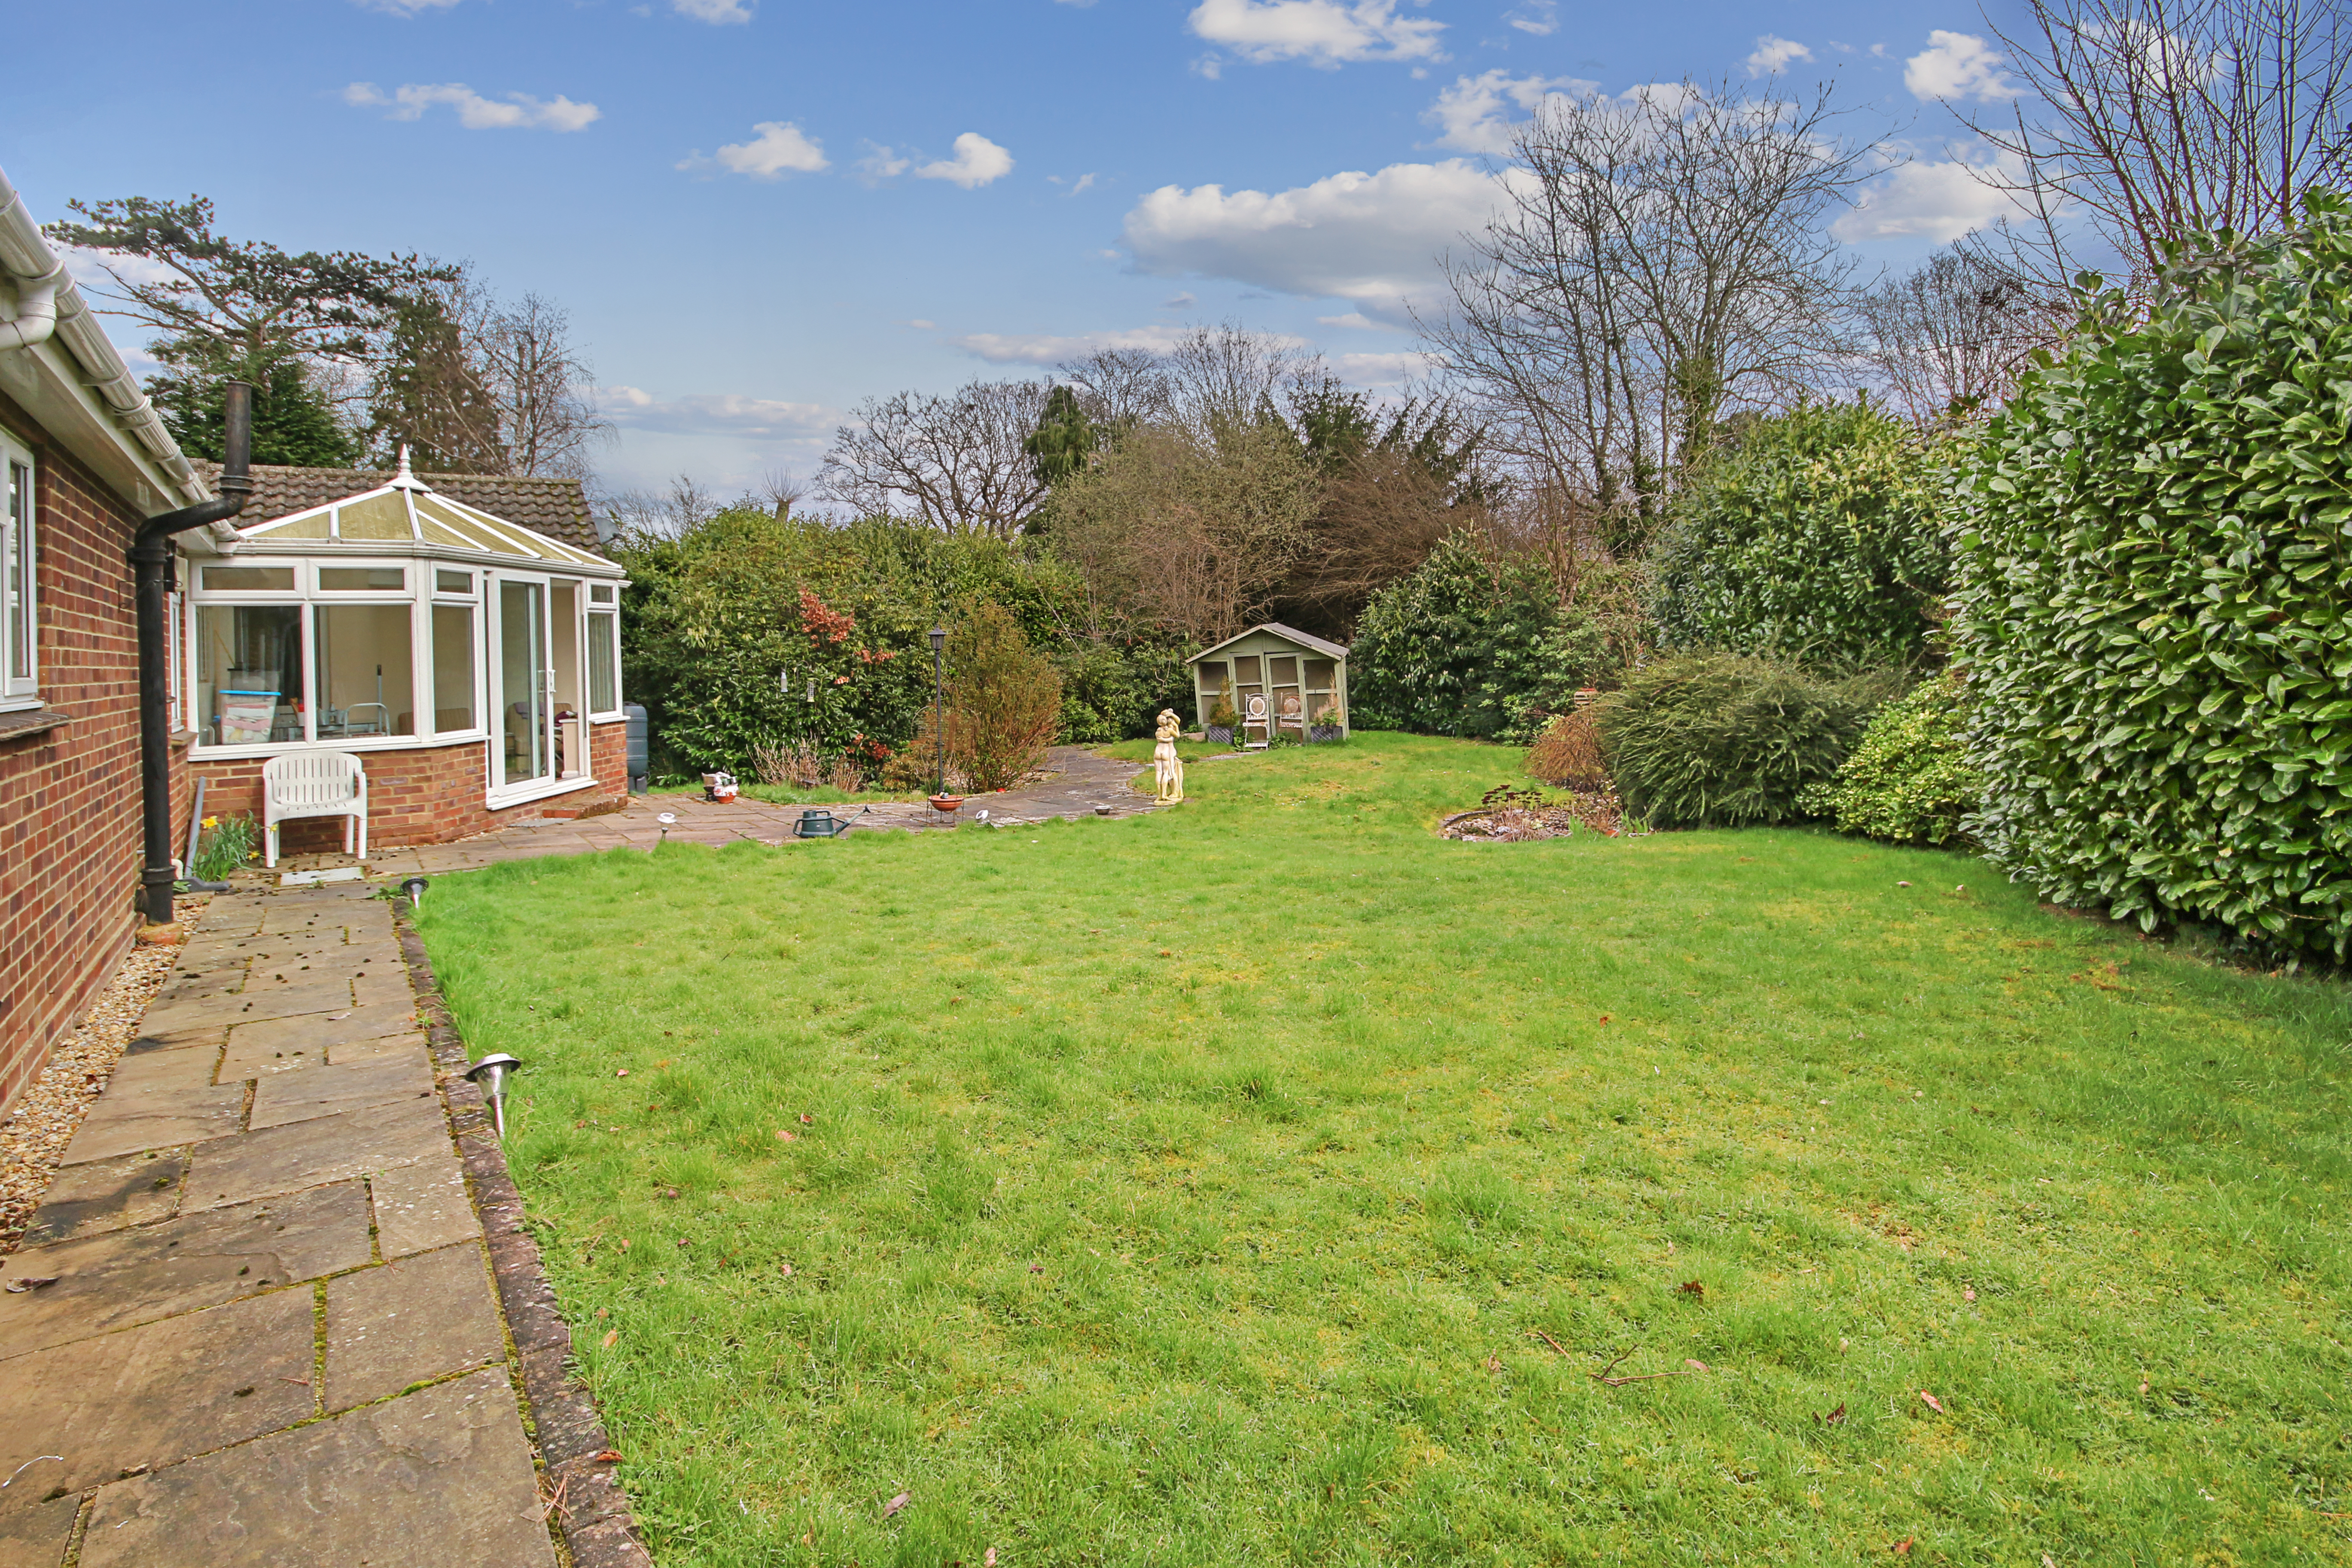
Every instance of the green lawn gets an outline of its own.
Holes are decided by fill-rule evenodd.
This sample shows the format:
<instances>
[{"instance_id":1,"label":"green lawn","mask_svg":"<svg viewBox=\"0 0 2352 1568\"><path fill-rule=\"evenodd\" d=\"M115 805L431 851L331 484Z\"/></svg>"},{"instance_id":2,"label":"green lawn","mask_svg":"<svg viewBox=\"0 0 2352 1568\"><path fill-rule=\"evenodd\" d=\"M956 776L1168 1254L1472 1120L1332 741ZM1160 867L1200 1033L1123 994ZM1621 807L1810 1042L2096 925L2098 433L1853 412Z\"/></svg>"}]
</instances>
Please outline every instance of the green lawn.
<instances>
[{"instance_id":1,"label":"green lawn","mask_svg":"<svg viewBox=\"0 0 2352 1568\"><path fill-rule=\"evenodd\" d=\"M511 1157L659 1563L680 1564L1072 1564L1851 1562L2031 1564L2342 1563L2352 1557L2344 1080L2352 1016L2338 983L2242 974L2059 915L1968 858L1786 830L1468 846L1433 837L1431 824L1514 773L1517 752L1442 741L1360 734L1352 742L1192 766L1180 811L1129 820L520 862L437 881L423 930L471 1048L523 1057ZM1688 1373L1609 1386L1590 1374Z\"/></svg>"}]
</instances>

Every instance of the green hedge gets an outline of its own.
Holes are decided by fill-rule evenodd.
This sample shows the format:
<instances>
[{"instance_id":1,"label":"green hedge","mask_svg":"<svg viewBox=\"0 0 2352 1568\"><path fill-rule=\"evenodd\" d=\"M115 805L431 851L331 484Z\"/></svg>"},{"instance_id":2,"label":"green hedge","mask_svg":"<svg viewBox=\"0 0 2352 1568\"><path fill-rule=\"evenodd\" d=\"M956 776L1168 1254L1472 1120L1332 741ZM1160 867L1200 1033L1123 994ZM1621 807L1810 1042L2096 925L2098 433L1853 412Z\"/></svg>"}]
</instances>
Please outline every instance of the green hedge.
<instances>
[{"instance_id":1,"label":"green hedge","mask_svg":"<svg viewBox=\"0 0 2352 1568\"><path fill-rule=\"evenodd\" d=\"M1807 788L1831 780L1863 732L1873 711L1894 690L1895 678L1871 675L1840 682L1819 681L1790 664L1752 657L1704 653L1671 659L1643 669L1598 705L1598 722L1612 778L1630 816L1647 818L1655 827L1743 826L1790 821L1807 814L1800 799Z\"/></svg>"},{"instance_id":2,"label":"green hedge","mask_svg":"<svg viewBox=\"0 0 2352 1568\"><path fill-rule=\"evenodd\" d=\"M1809 812L1832 817L1839 830L1895 842L1941 846L1962 838L1961 818L1980 803L1983 779L1967 755L1968 691L1958 677L1947 671L1879 710L1832 781L1807 791L1801 803Z\"/></svg>"},{"instance_id":3,"label":"green hedge","mask_svg":"<svg viewBox=\"0 0 2352 1568\"><path fill-rule=\"evenodd\" d=\"M1651 606L1661 640L1669 646L1777 655L1823 667L1855 669L1917 663L1927 655L1950 573L1935 480L1937 457L1911 427L1864 402L1810 405L1781 415L1750 417L1729 431L1726 447L1701 464L1675 500L1653 558L1655 577Z\"/></svg>"},{"instance_id":4,"label":"green hedge","mask_svg":"<svg viewBox=\"0 0 2352 1568\"><path fill-rule=\"evenodd\" d=\"M2341 197L2317 197L2296 232L2178 272L2142 320L2116 295L2095 300L2066 357L2032 371L1975 449L1962 493L1969 512L1958 542L1956 647L1977 694L1971 747L1987 778L1984 805L1969 825L1997 862L2053 900L2154 926L2167 917L2216 923L2279 949L2345 953L2352 921L2352 220Z\"/></svg>"}]
</instances>

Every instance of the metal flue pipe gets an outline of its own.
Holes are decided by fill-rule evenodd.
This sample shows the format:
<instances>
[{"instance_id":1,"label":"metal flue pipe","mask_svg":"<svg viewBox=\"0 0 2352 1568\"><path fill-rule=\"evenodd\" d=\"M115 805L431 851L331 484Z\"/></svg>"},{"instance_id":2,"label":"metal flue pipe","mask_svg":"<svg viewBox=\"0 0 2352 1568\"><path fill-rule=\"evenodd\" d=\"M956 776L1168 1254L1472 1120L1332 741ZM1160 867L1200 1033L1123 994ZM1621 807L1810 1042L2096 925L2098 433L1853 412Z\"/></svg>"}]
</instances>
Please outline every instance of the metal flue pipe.
<instances>
[{"instance_id":1,"label":"metal flue pipe","mask_svg":"<svg viewBox=\"0 0 2352 1568\"><path fill-rule=\"evenodd\" d=\"M143 830L142 867L139 905L149 923L168 924L173 920L169 710L172 679L167 650L167 595L173 591L173 534L235 517L243 510L252 489L249 475L253 389L247 383L226 383L224 462L217 498L149 519L141 525L127 555L134 569L140 690L139 709Z\"/></svg>"}]
</instances>

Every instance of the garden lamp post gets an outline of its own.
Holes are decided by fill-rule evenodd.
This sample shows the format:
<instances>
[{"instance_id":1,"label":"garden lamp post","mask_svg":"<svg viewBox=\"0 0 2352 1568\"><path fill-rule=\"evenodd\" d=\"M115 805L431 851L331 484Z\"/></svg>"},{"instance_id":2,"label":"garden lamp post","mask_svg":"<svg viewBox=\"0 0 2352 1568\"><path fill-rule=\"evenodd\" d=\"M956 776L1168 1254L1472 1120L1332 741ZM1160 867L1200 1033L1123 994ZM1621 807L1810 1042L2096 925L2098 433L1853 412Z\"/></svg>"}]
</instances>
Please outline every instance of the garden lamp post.
<instances>
[{"instance_id":1,"label":"garden lamp post","mask_svg":"<svg viewBox=\"0 0 2352 1568\"><path fill-rule=\"evenodd\" d=\"M947 633L944 627L936 626L928 633L935 661L935 718L936 760L935 795L944 795L944 713L943 652Z\"/></svg>"},{"instance_id":2,"label":"garden lamp post","mask_svg":"<svg viewBox=\"0 0 2352 1568\"><path fill-rule=\"evenodd\" d=\"M505 1134L503 1110L507 1078L523 1065L519 1059L506 1053L492 1053L469 1068L465 1076L479 1086L491 1110L498 1136L501 1142Z\"/></svg>"}]
</instances>

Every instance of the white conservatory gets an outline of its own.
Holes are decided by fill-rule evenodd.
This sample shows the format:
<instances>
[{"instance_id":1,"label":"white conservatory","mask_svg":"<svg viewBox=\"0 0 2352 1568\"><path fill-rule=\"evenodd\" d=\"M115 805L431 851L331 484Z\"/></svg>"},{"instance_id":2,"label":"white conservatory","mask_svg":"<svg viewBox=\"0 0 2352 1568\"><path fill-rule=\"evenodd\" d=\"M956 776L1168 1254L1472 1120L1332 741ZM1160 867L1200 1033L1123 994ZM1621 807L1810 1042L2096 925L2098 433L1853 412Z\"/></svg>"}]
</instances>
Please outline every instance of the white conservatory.
<instances>
[{"instance_id":1,"label":"white conservatory","mask_svg":"<svg viewBox=\"0 0 2352 1568\"><path fill-rule=\"evenodd\" d=\"M192 539L179 594L180 700L194 776L207 781L206 814L249 811L258 818L263 761L290 752L329 751L357 755L367 773L371 844L441 843L528 816L579 816L621 805L627 784L618 626L624 570L607 558L454 499L410 472L404 452L398 472L373 488L238 526L233 542ZM276 476L341 476L345 470L276 469ZM257 500L274 470L257 468Z\"/></svg>"}]
</instances>

